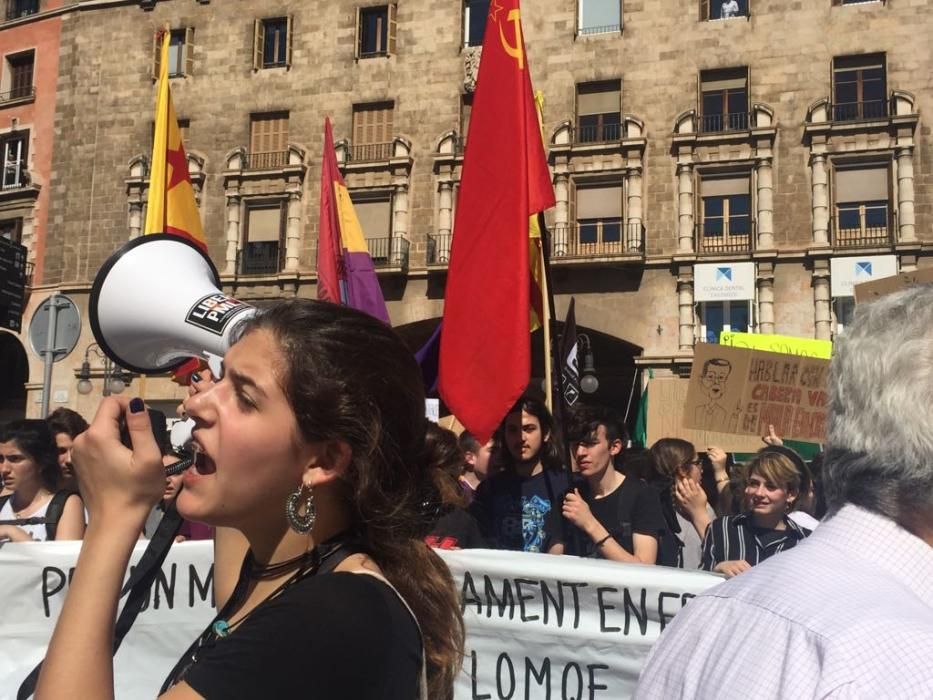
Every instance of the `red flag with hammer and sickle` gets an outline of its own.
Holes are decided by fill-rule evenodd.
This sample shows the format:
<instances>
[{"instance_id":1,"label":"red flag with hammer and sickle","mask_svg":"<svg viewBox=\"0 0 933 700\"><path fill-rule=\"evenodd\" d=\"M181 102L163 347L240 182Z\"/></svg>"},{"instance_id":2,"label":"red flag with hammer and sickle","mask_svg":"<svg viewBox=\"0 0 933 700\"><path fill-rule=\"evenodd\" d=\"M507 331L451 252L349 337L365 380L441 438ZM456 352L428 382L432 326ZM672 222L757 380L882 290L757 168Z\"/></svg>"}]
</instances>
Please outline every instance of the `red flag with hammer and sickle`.
<instances>
[{"instance_id":1,"label":"red flag with hammer and sickle","mask_svg":"<svg viewBox=\"0 0 933 700\"><path fill-rule=\"evenodd\" d=\"M529 217L555 204L553 189L543 147L521 27L519 0L491 0L488 14L460 186L446 291L440 354L439 391L445 403L466 428L482 442L488 438L526 388L530 375L529 299Z\"/></svg>"}]
</instances>

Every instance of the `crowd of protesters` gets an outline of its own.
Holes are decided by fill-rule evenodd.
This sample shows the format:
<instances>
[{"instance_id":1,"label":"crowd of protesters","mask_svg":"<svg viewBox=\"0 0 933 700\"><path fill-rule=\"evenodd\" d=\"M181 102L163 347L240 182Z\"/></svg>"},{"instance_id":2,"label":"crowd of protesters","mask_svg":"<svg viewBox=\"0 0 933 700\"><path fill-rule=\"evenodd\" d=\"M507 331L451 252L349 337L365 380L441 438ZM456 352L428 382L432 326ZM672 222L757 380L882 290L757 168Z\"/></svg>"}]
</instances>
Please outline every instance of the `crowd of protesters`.
<instances>
[{"instance_id":1,"label":"crowd of protesters","mask_svg":"<svg viewBox=\"0 0 933 700\"><path fill-rule=\"evenodd\" d=\"M440 549L491 548L601 558L616 561L715 571L729 578L798 543L819 523L817 484L807 463L770 430L759 453L743 465L730 465L729 455L713 445L700 452L688 441L673 437L660 439L648 449L632 448L622 420L609 408L580 405L568 418L565 433L569 446L565 449L560 430L543 401L526 396L514 406L492 438L483 444L467 431L458 434L431 423L426 434L432 450L444 457L444 469L437 473L437 524L425 542ZM0 539L15 542L82 539L87 518L71 462L72 441L89 426L76 411L59 407L47 419L15 420L0 429ZM180 489L180 476L167 477L164 497L147 522L141 537L150 536ZM211 528L185 521L177 540L212 538ZM166 465L179 458L172 453L164 426L157 427Z\"/></svg>"},{"instance_id":2,"label":"crowd of protesters","mask_svg":"<svg viewBox=\"0 0 933 700\"><path fill-rule=\"evenodd\" d=\"M63 407L55 410L45 419L29 419L15 420L0 426L0 542L18 542L82 540L89 515L83 502L71 459L72 448L75 438L89 428L87 421L76 411ZM181 474L166 477L164 498L153 511L139 538L150 537L181 488ZM183 519L175 541L210 539L213 535L213 528ZM171 451L164 419L154 422L157 439L164 454L163 461L167 465L177 462L180 457ZM151 412L156 418L159 412Z\"/></svg>"},{"instance_id":3,"label":"crowd of protesters","mask_svg":"<svg viewBox=\"0 0 933 700\"><path fill-rule=\"evenodd\" d=\"M442 549L481 547L608 559L614 561L713 571L731 578L772 556L795 546L819 524L818 482L811 473L814 467L781 441L771 428L763 438L762 449L743 464L734 464L727 453L713 445L701 450L686 440L673 437L660 439L647 449L632 447L621 419L612 410L597 406L578 406L569 417L565 431L567 450L552 416L542 401L525 397L511 409L493 439L483 446L468 432L460 434L458 451L453 433L438 427L433 428L449 444L450 464L460 463L458 499L445 498L450 515L444 516L427 542Z\"/></svg>"}]
</instances>

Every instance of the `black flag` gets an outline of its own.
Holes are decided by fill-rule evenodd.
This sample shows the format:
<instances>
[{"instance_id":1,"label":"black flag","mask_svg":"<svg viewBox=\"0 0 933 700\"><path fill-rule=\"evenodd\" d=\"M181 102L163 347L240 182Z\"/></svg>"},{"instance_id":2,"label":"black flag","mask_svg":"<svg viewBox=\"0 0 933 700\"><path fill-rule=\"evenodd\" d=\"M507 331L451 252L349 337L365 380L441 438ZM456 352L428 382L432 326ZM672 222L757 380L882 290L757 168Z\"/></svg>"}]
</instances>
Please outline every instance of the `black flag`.
<instances>
[{"instance_id":1,"label":"black flag","mask_svg":"<svg viewBox=\"0 0 933 700\"><path fill-rule=\"evenodd\" d=\"M563 398L564 404L567 408L573 408L580 396L580 377L578 361L578 344L574 310L575 301L572 296L565 320L560 347L560 372L562 372L564 392Z\"/></svg>"}]
</instances>

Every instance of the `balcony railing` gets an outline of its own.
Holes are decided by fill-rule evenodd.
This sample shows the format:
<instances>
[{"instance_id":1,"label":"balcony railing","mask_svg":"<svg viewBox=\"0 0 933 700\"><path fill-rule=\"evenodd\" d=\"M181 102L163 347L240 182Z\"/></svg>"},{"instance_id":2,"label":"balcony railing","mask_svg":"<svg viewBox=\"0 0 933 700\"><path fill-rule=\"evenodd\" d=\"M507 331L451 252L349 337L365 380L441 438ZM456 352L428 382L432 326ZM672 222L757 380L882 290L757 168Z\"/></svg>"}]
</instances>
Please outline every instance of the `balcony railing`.
<instances>
[{"instance_id":1,"label":"balcony railing","mask_svg":"<svg viewBox=\"0 0 933 700\"><path fill-rule=\"evenodd\" d=\"M606 220L597 223L567 224L555 225L551 233L551 259L560 259L614 257L644 254L645 232L644 226L639 223L623 223L619 220Z\"/></svg>"},{"instance_id":2,"label":"balcony railing","mask_svg":"<svg viewBox=\"0 0 933 700\"><path fill-rule=\"evenodd\" d=\"M368 249L375 268L407 268L409 260L409 241L399 237L387 237L383 238L366 238Z\"/></svg>"},{"instance_id":3,"label":"balcony railing","mask_svg":"<svg viewBox=\"0 0 933 700\"><path fill-rule=\"evenodd\" d=\"M750 125L753 125L753 114L744 112L735 112L737 113L715 114L702 115L700 119L700 129L701 133L720 133L734 131L744 131L749 129Z\"/></svg>"},{"instance_id":4,"label":"balcony railing","mask_svg":"<svg viewBox=\"0 0 933 700\"><path fill-rule=\"evenodd\" d=\"M284 167L288 162L288 151L274 151L272 152L264 152L250 153L246 155L246 159L245 168L253 170L279 168Z\"/></svg>"},{"instance_id":5,"label":"balcony railing","mask_svg":"<svg viewBox=\"0 0 933 700\"><path fill-rule=\"evenodd\" d=\"M0 93L0 104L12 101L28 99L34 99L36 92L35 86L21 86L13 89L7 92Z\"/></svg>"},{"instance_id":6,"label":"balcony railing","mask_svg":"<svg viewBox=\"0 0 933 700\"><path fill-rule=\"evenodd\" d=\"M884 247L891 245L893 241L893 229L892 222L879 226L869 226L865 225L853 228L842 228L837 220L832 222L832 243L833 247L846 248Z\"/></svg>"},{"instance_id":7,"label":"balcony railing","mask_svg":"<svg viewBox=\"0 0 933 700\"><path fill-rule=\"evenodd\" d=\"M876 119L886 117L889 113L887 100L878 100L860 102L840 103L831 105L831 112L833 121L852 121Z\"/></svg>"},{"instance_id":8,"label":"balcony railing","mask_svg":"<svg viewBox=\"0 0 933 700\"><path fill-rule=\"evenodd\" d=\"M604 125L597 125L577 126L575 130L574 139L575 143L604 143L622 140L623 132L622 124L606 124Z\"/></svg>"},{"instance_id":9,"label":"balcony railing","mask_svg":"<svg viewBox=\"0 0 933 700\"><path fill-rule=\"evenodd\" d=\"M355 162L362 162L385 161L391 159L393 151L393 142L386 143L362 144L356 144L352 145L348 153L348 160Z\"/></svg>"},{"instance_id":10,"label":"balcony railing","mask_svg":"<svg viewBox=\"0 0 933 700\"><path fill-rule=\"evenodd\" d=\"M450 256L453 234L435 234L428 236L427 263L430 265L447 265L450 261Z\"/></svg>"},{"instance_id":11,"label":"balcony railing","mask_svg":"<svg viewBox=\"0 0 933 700\"><path fill-rule=\"evenodd\" d=\"M6 19L10 20L37 13L39 9L39 0L7 0L6 7Z\"/></svg>"},{"instance_id":12,"label":"balcony railing","mask_svg":"<svg viewBox=\"0 0 933 700\"><path fill-rule=\"evenodd\" d=\"M245 248L238 252L239 262L239 273L245 275L275 274L279 271L281 262L279 242L275 241L262 241L264 242L247 243Z\"/></svg>"},{"instance_id":13,"label":"balcony railing","mask_svg":"<svg viewBox=\"0 0 933 700\"><path fill-rule=\"evenodd\" d=\"M711 253L739 253L750 252L755 249L756 231L755 221L739 224L726 222L725 224L717 221L715 225L701 223L696 225L695 249L698 254Z\"/></svg>"},{"instance_id":14,"label":"balcony railing","mask_svg":"<svg viewBox=\"0 0 933 700\"><path fill-rule=\"evenodd\" d=\"M29 174L24 162L20 161L11 161L4 166L0 183L0 187L4 191L20 189L30 185L30 179Z\"/></svg>"},{"instance_id":15,"label":"balcony railing","mask_svg":"<svg viewBox=\"0 0 933 700\"><path fill-rule=\"evenodd\" d=\"M617 32L621 30L621 24L611 24L609 25L587 27L582 27L578 30L578 34L583 35L599 34Z\"/></svg>"}]
</instances>

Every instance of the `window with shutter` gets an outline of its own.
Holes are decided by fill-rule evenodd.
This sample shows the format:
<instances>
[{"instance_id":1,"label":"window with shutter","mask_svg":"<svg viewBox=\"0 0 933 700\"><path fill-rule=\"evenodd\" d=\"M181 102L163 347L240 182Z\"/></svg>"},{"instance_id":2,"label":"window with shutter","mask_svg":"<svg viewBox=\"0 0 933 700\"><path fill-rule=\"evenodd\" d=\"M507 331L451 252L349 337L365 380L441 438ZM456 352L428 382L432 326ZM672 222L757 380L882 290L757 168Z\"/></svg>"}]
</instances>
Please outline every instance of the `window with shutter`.
<instances>
[{"instance_id":1,"label":"window with shutter","mask_svg":"<svg viewBox=\"0 0 933 700\"><path fill-rule=\"evenodd\" d=\"M833 120L844 121L879 118L887 115L885 54L869 54L856 56L836 57L833 62Z\"/></svg>"},{"instance_id":2,"label":"window with shutter","mask_svg":"<svg viewBox=\"0 0 933 700\"><path fill-rule=\"evenodd\" d=\"M387 55L394 49L395 35L395 5L382 5L372 7L360 8L358 13L359 25L357 29L358 39L357 58L368 58ZM390 48L390 39L393 44Z\"/></svg>"},{"instance_id":3,"label":"window with shutter","mask_svg":"<svg viewBox=\"0 0 933 700\"><path fill-rule=\"evenodd\" d=\"M700 129L702 133L712 133L728 131L745 130L749 128L748 111L748 71L746 67L704 71L700 72Z\"/></svg>"},{"instance_id":4,"label":"window with shutter","mask_svg":"<svg viewBox=\"0 0 933 700\"><path fill-rule=\"evenodd\" d=\"M853 165L840 165L835 168L833 185L835 209L833 245L850 247L888 245L890 237L890 172L888 164L857 164Z\"/></svg>"},{"instance_id":5,"label":"window with shutter","mask_svg":"<svg viewBox=\"0 0 933 700\"><path fill-rule=\"evenodd\" d=\"M703 176L700 182L700 218L698 244L699 252L744 252L751 249L752 241L751 197L751 182L749 173L729 173Z\"/></svg>"},{"instance_id":6,"label":"window with shutter","mask_svg":"<svg viewBox=\"0 0 933 700\"><path fill-rule=\"evenodd\" d=\"M391 156L393 133L393 120L394 102L380 102L354 105L353 112L353 138L351 160L365 161L388 160Z\"/></svg>"},{"instance_id":7,"label":"window with shutter","mask_svg":"<svg viewBox=\"0 0 933 700\"><path fill-rule=\"evenodd\" d=\"M289 115L285 112L251 114L250 127L250 152L248 158L248 168L255 169L282 167L287 163L288 135L288 125Z\"/></svg>"},{"instance_id":8,"label":"window with shutter","mask_svg":"<svg viewBox=\"0 0 933 700\"><path fill-rule=\"evenodd\" d=\"M284 237L286 208L283 201L265 202L248 202L246 206L246 220L244 230L244 239L240 257L240 274L273 274L280 271Z\"/></svg>"},{"instance_id":9,"label":"window with shutter","mask_svg":"<svg viewBox=\"0 0 933 700\"><path fill-rule=\"evenodd\" d=\"M577 124L575 139L578 143L600 143L619 140L621 136L621 82L617 80L589 83L582 83L577 86L576 106L577 116Z\"/></svg>"},{"instance_id":10,"label":"window with shutter","mask_svg":"<svg viewBox=\"0 0 933 700\"><path fill-rule=\"evenodd\" d=\"M621 29L621 0L578 0L578 33L582 35L617 32Z\"/></svg>"},{"instance_id":11,"label":"window with shutter","mask_svg":"<svg viewBox=\"0 0 933 700\"><path fill-rule=\"evenodd\" d=\"M33 93L33 83L35 54L33 50L6 57L6 67L9 78L8 86L9 93L1 97L4 99L15 100L30 97Z\"/></svg>"}]
</instances>

